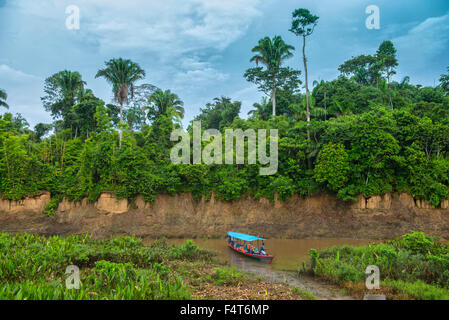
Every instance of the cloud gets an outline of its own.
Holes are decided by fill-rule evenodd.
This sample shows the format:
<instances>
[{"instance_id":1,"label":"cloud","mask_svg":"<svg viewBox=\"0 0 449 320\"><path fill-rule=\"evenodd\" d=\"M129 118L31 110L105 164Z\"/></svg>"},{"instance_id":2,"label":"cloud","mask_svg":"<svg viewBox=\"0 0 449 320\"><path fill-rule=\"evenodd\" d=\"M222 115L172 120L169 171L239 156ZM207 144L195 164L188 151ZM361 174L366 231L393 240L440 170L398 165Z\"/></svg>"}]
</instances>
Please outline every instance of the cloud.
<instances>
[{"instance_id":1,"label":"cloud","mask_svg":"<svg viewBox=\"0 0 449 320\"><path fill-rule=\"evenodd\" d=\"M112 0L56 0L48 1L18 0L10 5L16 15L34 26L28 32L36 30L37 26L53 35L53 43L46 45L51 40L44 38L38 48L39 56L48 57L53 49L60 53L47 63L48 67L40 68L45 72L57 63L60 68L76 69L80 71L89 85L102 97L108 99L109 88L104 89L103 83L89 78L83 68L90 71L112 57L122 56L140 63L147 72L147 81L163 88L168 88L187 99L199 101L196 97L215 94L230 76L228 72L222 69L222 52L245 34L253 21L262 14L259 8L262 0L136 0L132 1ZM70 5L77 5L80 10L80 30L65 30L66 8ZM27 41L24 34L21 44Z\"/></svg>"},{"instance_id":2,"label":"cloud","mask_svg":"<svg viewBox=\"0 0 449 320\"><path fill-rule=\"evenodd\" d=\"M449 14L447 14L442 16L429 18L412 28L404 35L392 39L398 50L398 55L400 58L402 63L409 64L412 68L410 69L423 69L436 57L446 52L449 45Z\"/></svg>"},{"instance_id":3,"label":"cloud","mask_svg":"<svg viewBox=\"0 0 449 320\"><path fill-rule=\"evenodd\" d=\"M12 84L16 85L19 84L25 84L36 81L41 81L41 78L38 77L33 75L27 74L19 70L16 70L4 64L0 64L0 79L2 83L8 84L8 86Z\"/></svg>"},{"instance_id":4,"label":"cloud","mask_svg":"<svg viewBox=\"0 0 449 320\"><path fill-rule=\"evenodd\" d=\"M18 5L23 11L29 12L47 19L64 19L65 6L74 4L79 7L81 20L79 33L88 38L97 39L102 50L128 50L139 49L152 52L157 52L161 57L182 55L183 53L207 49L222 50L240 37L245 33L253 19L261 14L257 8L261 0L191 0L187 1L171 0L137 0L133 1L111 0L96 0L60 1L37 2L33 0L21 0Z\"/></svg>"},{"instance_id":5,"label":"cloud","mask_svg":"<svg viewBox=\"0 0 449 320\"><path fill-rule=\"evenodd\" d=\"M251 48L261 36L280 34L290 43L297 47L295 58L288 61L288 65L302 70L300 43L288 30L291 22L291 11L298 6L298 0L127 0L16 0L7 2L0 10L0 39L8 45L0 50L0 87L6 87L12 112L21 112L32 121L44 121L45 113L39 98L43 95L43 81L48 76L63 69L78 70L97 96L109 101L112 90L103 79L94 79L95 72L110 58L119 57L128 58L140 64L148 72L145 81L176 93L185 101L186 115L192 118L203 104L216 96L225 95L243 102L242 115L263 95L241 77L250 65ZM403 10L403 5L384 2L380 32L367 31L364 26L366 1L342 0L335 6L335 0L303 0L300 4L320 16L319 25L307 45L311 79L331 79L338 75L337 66L353 55L374 52L382 39L392 39L397 48L399 61L398 78L402 71L421 82L432 84L434 76L445 71L447 58L444 54L449 46L448 16L433 9L433 16L441 16L424 20L431 14L426 11L419 15L408 16ZM65 10L71 4L80 8L80 30L67 30L65 26L66 15ZM6 1L0 0L0 6Z\"/></svg>"},{"instance_id":6,"label":"cloud","mask_svg":"<svg viewBox=\"0 0 449 320\"><path fill-rule=\"evenodd\" d=\"M0 64L0 87L5 90L8 95L7 102L10 108L9 108L8 112L15 113L20 113L25 116L31 125L41 122L50 122L50 118L49 114L43 111L42 105L40 98L42 91L43 79L37 76L28 74L4 64Z\"/></svg>"},{"instance_id":7,"label":"cloud","mask_svg":"<svg viewBox=\"0 0 449 320\"><path fill-rule=\"evenodd\" d=\"M174 80L175 84L189 87L208 84L208 82L213 81L223 81L229 79L229 74L221 72L213 67L211 63L207 61L202 61L196 57L189 57L182 60L179 67L176 72L174 76Z\"/></svg>"}]
</instances>

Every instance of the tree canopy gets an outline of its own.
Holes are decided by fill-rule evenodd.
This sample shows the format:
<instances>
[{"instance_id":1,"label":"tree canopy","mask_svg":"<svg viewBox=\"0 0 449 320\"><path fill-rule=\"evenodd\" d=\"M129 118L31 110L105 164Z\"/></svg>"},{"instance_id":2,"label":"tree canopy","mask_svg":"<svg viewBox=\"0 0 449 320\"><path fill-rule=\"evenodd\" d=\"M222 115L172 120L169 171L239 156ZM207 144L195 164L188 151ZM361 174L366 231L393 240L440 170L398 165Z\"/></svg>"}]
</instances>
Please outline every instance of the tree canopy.
<instances>
[{"instance_id":1,"label":"tree canopy","mask_svg":"<svg viewBox=\"0 0 449 320\"><path fill-rule=\"evenodd\" d=\"M300 80L298 78L300 72L287 67L282 68L281 66L284 61L293 56L292 52L294 47L285 43L280 36L276 36L271 39L268 37L259 40L258 44L252 50L253 53L257 53L250 59L250 62L256 62L256 65L261 64L265 66L265 70L261 67L251 68L245 71L244 76L247 80L256 84L260 90L267 94L270 93L272 105L272 115L276 116L276 92L278 88L283 88L288 87L294 90L300 84Z\"/></svg>"},{"instance_id":2,"label":"tree canopy","mask_svg":"<svg viewBox=\"0 0 449 320\"><path fill-rule=\"evenodd\" d=\"M95 201L102 190L114 191L119 197L134 198L139 194L151 202L158 193L171 194L189 192L197 199L215 194L218 199L232 201L246 195L284 200L295 194L309 195L322 191L333 193L345 201L355 200L358 195L369 196L391 192L407 192L417 199L425 199L435 206L449 198L449 74L443 74L437 86L413 85L409 76L399 80L394 77L399 64L393 42L383 41L375 54L365 53L344 62L339 67L340 75L334 79L313 81L314 88L309 94L300 90L300 71L282 66L282 62L293 54L293 49L279 37L265 37L254 47L251 61L260 64L245 71L245 77L267 95L260 102L255 102L246 119L240 117L242 102L226 96L217 97L208 102L193 119L202 121L202 130L216 129L223 133L228 129L278 129L279 164L277 173L270 176L259 176L260 164L228 164L172 164L169 150L177 143L170 140L171 131L181 127L180 120L185 114L183 99L169 89L162 90L151 84L139 84L146 72L136 63L122 58L109 60L97 74L111 84L115 100L107 103L95 95L78 72L65 70L52 75L45 80L45 95L42 99L44 109L50 112L54 119L52 123L37 123L32 130L21 114L0 113L0 193L3 198L16 200L46 190L50 191L54 199L80 200L86 197ZM319 18L303 8L294 11L291 31L301 37L311 36ZM0 91L0 102L6 102L6 92ZM186 133L192 141L193 130L188 126Z\"/></svg>"},{"instance_id":3,"label":"tree canopy","mask_svg":"<svg viewBox=\"0 0 449 320\"><path fill-rule=\"evenodd\" d=\"M129 99L134 97L135 82L144 78L145 76L145 71L136 63L128 59L117 58L119 59L112 59L106 62L105 63L106 67L97 71L96 78L101 77L105 78L107 82L111 84L115 100L120 104L120 123L123 123L123 106L124 104L128 105ZM120 130L120 145L121 147L122 134L122 130Z\"/></svg>"}]
</instances>

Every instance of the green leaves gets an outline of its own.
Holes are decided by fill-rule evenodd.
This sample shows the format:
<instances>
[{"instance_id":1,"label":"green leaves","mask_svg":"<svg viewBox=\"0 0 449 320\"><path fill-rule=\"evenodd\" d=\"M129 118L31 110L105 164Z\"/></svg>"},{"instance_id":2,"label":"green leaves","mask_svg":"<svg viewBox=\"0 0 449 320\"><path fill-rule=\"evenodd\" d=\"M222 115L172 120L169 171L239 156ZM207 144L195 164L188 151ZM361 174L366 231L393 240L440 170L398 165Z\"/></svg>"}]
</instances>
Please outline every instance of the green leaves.
<instances>
[{"instance_id":1,"label":"green leaves","mask_svg":"<svg viewBox=\"0 0 449 320\"><path fill-rule=\"evenodd\" d=\"M349 161L349 157L343 145L341 144L336 144L330 143L325 145L324 145L319 154L317 162L314 171L314 176L317 181L321 183L326 182L329 189L335 191L343 187L348 180L349 179L348 174L350 170Z\"/></svg>"},{"instance_id":2,"label":"green leaves","mask_svg":"<svg viewBox=\"0 0 449 320\"><path fill-rule=\"evenodd\" d=\"M183 118L185 110L182 106L184 104L177 95L168 90L163 91L158 88L150 97L148 101L150 105L147 107L149 110L147 117L151 120L155 120L162 115L166 116L176 122Z\"/></svg>"},{"instance_id":3,"label":"green leaves","mask_svg":"<svg viewBox=\"0 0 449 320\"><path fill-rule=\"evenodd\" d=\"M294 70L288 67L281 67L282 63L287 59L293 56L292 52L294 47L285 43L279 35L272 38L266 37L260 40L257 46L252 49L252 52L259 53L251 58L250 62L256 62L256 65L262 64L267 68L263 69L262 67L251 68L246 71L244 75L247 81L255 83L258 87L258 89L267 94L270 93L273 107L273 116L276 116L276 90L278 89L295 91L301 82L298 77L299 77L300 71Z\"/></svg>"},{"instance_id":4,"label":"green leaves","mask_svg":"<svg viewBox=\"0 0 449 320\"><path fill-rule=\"evenodd\" d=\"M80 100L84 93L84 85L86 84L79 73L75 71L64 70L54 74L46 79L44 89L46 95L41 98L45 109L50 112L54 118L61 118L65 119L74 105Z\"/></svg>"},{"instance_id":5,"label":"green leaves","mask_svg":"<svg viewBox=\"0 0 449 320\"><path fill-rule=\"evenodd\" d=\"M233 123L234 119L237 119L241 109L241 101L234 101L230 98L223 96L219 98L214 98L212 102L206 103L206 107L200 109L200 114L194 118L202 122L201 123L202 127L208 129L212 128L220 130L224 129L225 127L229 127Z\"/></svg>"},{"instance_id":6,"label":"green leaves","mask_svg":"<svg viewBox=\"0 0 449 320\"><path fill-rule=\"evenodd\" d=\"M55 236L47 238L42 236L23 234L12 236L5 233L0 233L0 249L9 248L0 252L0 299L56 300L61 299L189 299L190 295L187 288L180 278L169 268L165 266L162 260L184 259L199 260L210 260L213 255L211 252L199 248L192 242L188 242L184 245L176 246L169 246L165 241L157 241L149 246L143 245L141 239L130 237L114 237L108 240L93 241L89 235L78 235L62 238ZM65 289L65 272L67 265L76 264L81 270L81 285L79 290Z\"/></svg>"},{"instance_id":7,"label":"green leaves","mask_svg":"<svg viewBox=\"0 0 449 320\"><path fill-rule=\"evenodd\" d=\"M254 61L258 65L259 63L265 65L266 69L274 71L279 68L283 61L293 56L291 52L295 49L293 46L286 44L280 36L276 36L271 39L268 37L259 40L258 44L251 51L257 54L250 59L250 63Z\"/></svg>"},{"instance_id":8,"label":"green leaves","mask_svg":"<svg viewBox=\"0 0 449 320\"><path fill-rule=\"evenodd\" d=\"M1 89L0 90L0 107L5 107L3 108L9 109L9 107L7 103L6 104L7 95L6 91L5 91Z\"/></svg>"},{"instance_id":9,"label":"green leaves","mask_svg":"<svg viewBox=\"0 0 449 320\"><path fill-rule=\"evenodd\" d=\"M44 209L44 213L50 216L51 215L53 215L56 211L59 205L59 204L62 200L62 196L61 195L57 195L59 196L52 197L50 201L47 204Z\"/></svg>"},{"instance_id":10,"label":"green leaves","mask_svg":"<svg viewBox=\"0 0 449 320\"><path fill-rule=\"evenodd\" d=\"M380 269L382 286L390 286L407 294L411 297L419 299L448 299L449 273L445 271L449 269L449 247L436 239L419 232L414 232L383 244L371 244L367 246L359 247L346 246L336 247L319 251L311 249L310 254L312 260L311 269L317 275L335 282L349 281L354 282L363 282L366 278L365 270L368 265L377 265Z\"/></svg>"},{"instance_id":11,"label":"green leaves","mask_svg":"<svg viewBox=\"0 0 449 320\"><path fill-rule=\"evenodd\" d=\"M439 80L441 85L441 88L445 91L446 95L449 95L449 66L448 68L448 74L442 74Z\"/></svg>"},{"instance_id":12,"label":"green leaves","mask_svg":"<svg viewBox=\"0 0 449 320\"><path fill-rule=\"evenodd\" d=\"M244 74L246 80L255 84L256 84L259 90L269 95L274 88L284 90L291 92L293 92L297 90L302 82L299 78L301 71L293 69L289 67L280 67L274 70L265 70L261 67L254 67L246 70Z\"/></svg>"},{"instance_id":13,"label":"green leaves","mask_svg":"<svg viewBox=\"0 0 449 320\"><path fill-rule=\"evenodd\" d=\"M302 36L306 37L311 35L313 33L314 29L318 23L319 17L312 14L308 9L301 8L293 11L292 16L292 24L290 30L293 33L297 36Z\"/></svg>"},{"instance_id":14,"label":"green leaves","mask_svg":"<svg viewBox=\"0 0 449 320\"><path fill-rule=\"evenodd\" d=\"M338 69L344 75L352 76L352 79L359 84L364 85L370 85L379 87L382 79L386 79L386 83L389 84L392 75L396 74L394 68L398 66L398 62L396 58L396 49L391 41L385 41L381 43L375 55L367 55L363 54L345 61ZM384 77L381 77L383 73Z\"/></svg>"},{"instance_id":15,"label":"green leaves","mask_svg":"<svg viewBox=\"0 0 449 320\"><path fill-rule=\"evenodd\" d=\"M145 71L136 63L128 59L117 58L105 62L106 68L99 70L95 77L102 77L113 86L113 91L115 99L122 105L128 103L129 96L134 97L134 83L139 80L145 78Z\"/></svg>"}]
</instances>

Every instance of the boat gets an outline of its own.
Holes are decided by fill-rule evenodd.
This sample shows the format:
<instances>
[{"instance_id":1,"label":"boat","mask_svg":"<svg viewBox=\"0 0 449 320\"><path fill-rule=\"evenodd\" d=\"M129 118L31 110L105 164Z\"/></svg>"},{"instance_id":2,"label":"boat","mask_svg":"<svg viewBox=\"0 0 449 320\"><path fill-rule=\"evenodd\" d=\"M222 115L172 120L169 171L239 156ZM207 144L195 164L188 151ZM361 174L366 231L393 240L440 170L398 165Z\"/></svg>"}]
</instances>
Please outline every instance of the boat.
<instances>
[{"instance_id":1,"label":"boat","mask_svg":"<svg viewBox=\"0 0 449 320\"><path fill-rule=\"evenodd\" d=\"M227 232L227 245L236 252L245 256L259 261L264 262L271 264L274 257L271 255L267 254L263 247L261 248L260 243L262 246L265 239L258 236L249 235L241 233L235 232ZM257 242L257 247L253 247L252 243Z\"/></svg>"}]
</instances>

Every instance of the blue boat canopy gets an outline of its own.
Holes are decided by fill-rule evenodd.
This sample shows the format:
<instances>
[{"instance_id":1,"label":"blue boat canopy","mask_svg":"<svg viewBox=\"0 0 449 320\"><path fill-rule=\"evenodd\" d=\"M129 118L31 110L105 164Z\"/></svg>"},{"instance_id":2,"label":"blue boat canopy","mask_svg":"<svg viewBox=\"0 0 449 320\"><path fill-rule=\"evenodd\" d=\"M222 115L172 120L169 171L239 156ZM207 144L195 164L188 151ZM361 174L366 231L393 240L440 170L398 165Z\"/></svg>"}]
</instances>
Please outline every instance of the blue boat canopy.
<instances>
[{"instance_id":1,"label":"blue boat canopy","mask_svg":"<svg viewBox=\"0 0 449 320\"><path fill-rule=\"evenodd\" d=\"M228 232L228 235L231 237L239 239L246 241L267 240L266 239L258 237L258 236L249 235L241 233L235 232Z\"/></svg>"}]
</instances>

